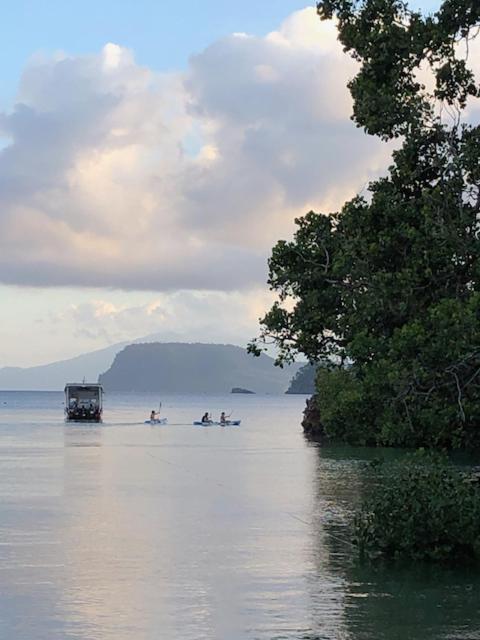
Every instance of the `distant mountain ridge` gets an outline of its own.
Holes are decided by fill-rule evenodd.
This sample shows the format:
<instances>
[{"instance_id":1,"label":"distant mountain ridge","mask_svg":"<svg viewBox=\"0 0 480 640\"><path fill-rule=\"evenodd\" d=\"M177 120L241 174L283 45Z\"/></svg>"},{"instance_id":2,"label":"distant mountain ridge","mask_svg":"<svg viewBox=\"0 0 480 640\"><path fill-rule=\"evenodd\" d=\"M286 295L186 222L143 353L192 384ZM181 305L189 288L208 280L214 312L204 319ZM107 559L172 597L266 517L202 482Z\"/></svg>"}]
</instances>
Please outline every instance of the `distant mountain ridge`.
<instances>
[{"instance_id":1,"label":"distant mountain ridge","mask_svg":"<svg viewBox=\"0 0 480 640\"><path fill-rule=\"evenodd\" d=\"M161 339L160 334L153 334L133 340L120 342L105 348L63 360L31 367L6 367L0 368L0 390L63 390L66 382L82 381L85 377L86 381L97 381L100 374L109 368L116 354L129 344L139 342L155 342Z\"/></svg>"},{"instance_id":2,"label":"distant mountain ridge","mask_svg":"<svg viewBox=\"0 0 480 640\"><path fill-rule=\"evenodd\" d=\"M28 390L51 391L63 390L66 382L82 381L85 377L86 381L97 381L100 375L110 368L115 357L122 349L131 344L158 343L161 339L160 334L152 334L134 341L118 343L105 348L60 361L32 367L6 367L0 368L0 390ZM283 370L273 367L273 360L267 356L268 370L274 369L273 379L282 381L286 379L284 391L299 367L295 365ZM256 390L253 372L251 376L247 374L248 383L242 384L240 376L231 384L226 393L230 393L232 387L243 387ZM259 371L255 362L264 364L264 357L257 359L244 353L244 357L249 360L248 371L252 365L254 371ZM275 382L271 388L268 384L260 386L264 389L272 388L279 389ZM232 347L243 352L242 347ZM189 344L187 343L164 343L168 344ZM276 393L280 391L265 391ZM259 374L261 378L265 374Z\"/></svg>"},{"instance_id":3,"label":"distant mountain ridge","mask_svg":"<svg viewBox=\"0 0 480 640\"><path fill-rule=\"evenodd\" d=\"M66 382L82 381L84 378L89 381L96 381L100 372L106 369L110 364L118 351L122 349L126 343L121 343L96 351L80 355L76 357L43 365L25 368L17 367L5 367L0 369L0 390L37 390L41 391L62 390Z\"/></svg>"},{"instance_id":4,"label":"distant mountain ridge","mask_svg":"<svg viewBox=\"0 0 480 640\"><path fill-rule=\"evenodd\" d=\"M292 377L298 369L297 365L287 369L275 368L273 359L263 353L259 358L252 357L241 347L230 345L195 343L159 343L132 344L126 347L116 355L112 367L98 378L107 391L118 392L205 393L230 393L233 387L246 388L258 393L284 394Z\"/></svg>"}]
</instances>

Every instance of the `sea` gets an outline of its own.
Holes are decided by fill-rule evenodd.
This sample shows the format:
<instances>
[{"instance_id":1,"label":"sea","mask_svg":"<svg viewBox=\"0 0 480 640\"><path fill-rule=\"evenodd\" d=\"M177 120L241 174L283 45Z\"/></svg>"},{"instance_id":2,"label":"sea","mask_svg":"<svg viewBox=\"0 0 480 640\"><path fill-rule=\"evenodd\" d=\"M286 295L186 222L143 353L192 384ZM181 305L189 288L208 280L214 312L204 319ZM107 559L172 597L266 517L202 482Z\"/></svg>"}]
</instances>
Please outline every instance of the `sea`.
<instances>
[{"instance_id":1,"label":"sea","mask_svg":"<svg viewBox=\"0 0 480 640\"><path fill-rule=\"evenodd\" d=\"M480 636L480 578L474 568L447 568L360 562L349 538L349 522L364 493L366 461L380 454L367 449L314 444L304 437L300 424L306 396L223 395L209 396L105 395L103 424L65 424L62 392L0 392L0 638L8 640L325 640L478 640ZM222 410L242 421L240 427L192 426L207 411L217 418ZM169 424L154 426L143 423L160 404Z\"/></svg>"}]
</instances>

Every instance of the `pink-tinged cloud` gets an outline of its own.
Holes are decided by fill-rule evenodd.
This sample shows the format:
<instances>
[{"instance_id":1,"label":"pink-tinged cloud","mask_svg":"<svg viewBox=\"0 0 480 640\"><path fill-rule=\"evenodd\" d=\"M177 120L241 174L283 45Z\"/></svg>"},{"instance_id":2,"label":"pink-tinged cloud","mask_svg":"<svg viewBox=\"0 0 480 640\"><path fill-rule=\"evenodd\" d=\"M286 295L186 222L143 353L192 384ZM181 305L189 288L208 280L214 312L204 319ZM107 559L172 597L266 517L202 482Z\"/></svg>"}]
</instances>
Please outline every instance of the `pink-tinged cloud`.
<instances>
[{"instance_id":1,"label":"pink-tinged cloud","mask_svg":"<svg viewBox=\"0 0 480 640\"><path fill-rule=\"evenodd\" d=\"M351 106L346 84L355 72L354 64L341 50L332 25L319 22L312 8L291 15L278 30L262 38L237 34L219 40L191 60L186 72L163 75L137 65L130 51L109 43L98 55L37 57L24 70L14 111L0 115L0 135L10 142L0 153L0 278L3 283L42 286L71 285L166 291L175 289L226 290L248 288L265 281L266 258L275 239L290 235L293 218L312 208L323 211L340 205L386 165L389 149L360 132L349 120Z\"/></svg>"}]
</instances>

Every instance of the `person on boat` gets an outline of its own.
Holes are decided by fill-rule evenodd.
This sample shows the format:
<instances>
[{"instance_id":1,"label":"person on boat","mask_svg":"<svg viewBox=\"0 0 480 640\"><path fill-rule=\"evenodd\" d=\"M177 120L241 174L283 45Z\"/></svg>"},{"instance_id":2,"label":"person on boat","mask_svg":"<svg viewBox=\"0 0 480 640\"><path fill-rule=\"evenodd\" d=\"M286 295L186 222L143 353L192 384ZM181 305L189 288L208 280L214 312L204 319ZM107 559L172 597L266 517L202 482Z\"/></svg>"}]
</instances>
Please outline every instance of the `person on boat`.
<instances>
[{"instance_id":1,"label":"person on boat","mask_svg":"<svg viewBox=\"0 0 480 640\"><path fill-rule=\"evenodd\" d=\"M156 420L157 412L154 411L156 410L152 410L150 416L150 421L154 421Z\"/></svg>"},{"instance_id":2,"label":"person on boat","mask_svg":"<svg viewBox=\"0 0 480 640\"><path fill-rule=\"evenodd\" d=\"M227 421L227 418L224 411L223 411L220 416L220 425L226 425Z\"/></svg>"},{"instance_id":3,"label":"person on boat","mask_svg":"<svg viewBox=\"0 0 480 640\"><path fill-rule=\"evenodd\" d=\"M201 422L203 423L207 423L211 422L208 412L206 412L202 417Z\"/></svg>"}]
</instances>

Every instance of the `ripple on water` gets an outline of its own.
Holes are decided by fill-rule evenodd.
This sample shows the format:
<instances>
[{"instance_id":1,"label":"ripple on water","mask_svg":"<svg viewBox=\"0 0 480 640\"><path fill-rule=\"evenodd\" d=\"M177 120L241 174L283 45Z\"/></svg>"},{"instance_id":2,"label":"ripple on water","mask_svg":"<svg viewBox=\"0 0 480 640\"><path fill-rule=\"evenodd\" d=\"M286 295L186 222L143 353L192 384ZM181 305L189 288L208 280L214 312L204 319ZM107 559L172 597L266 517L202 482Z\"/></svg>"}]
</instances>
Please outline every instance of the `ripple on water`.
<instances>
[{"instance_id":1,"label":"ripple on water","mask_svg":"<svg viewBox=\"0 0 480 640\"><path fill-rule=\"evenodd\" d=\"M157 430L141 423L152 397L106 398L106 426L83 427L63 424L61 396L31 397L27 393L0 414L0 637L22 640L156 640L170 637L185 640L477 640L480 636L480 580L472 571L359 565L349 542L348 523L364 491L363 462L379 453L355 448L310 446L302 436L299 421L305 399L292 396L277 398L209 398L210 409L230 407L242 418L241 430L197 429L186 424L205 409L206 397L164 398L163 406L172 424Z\"/></svg>"}]
</instances>

